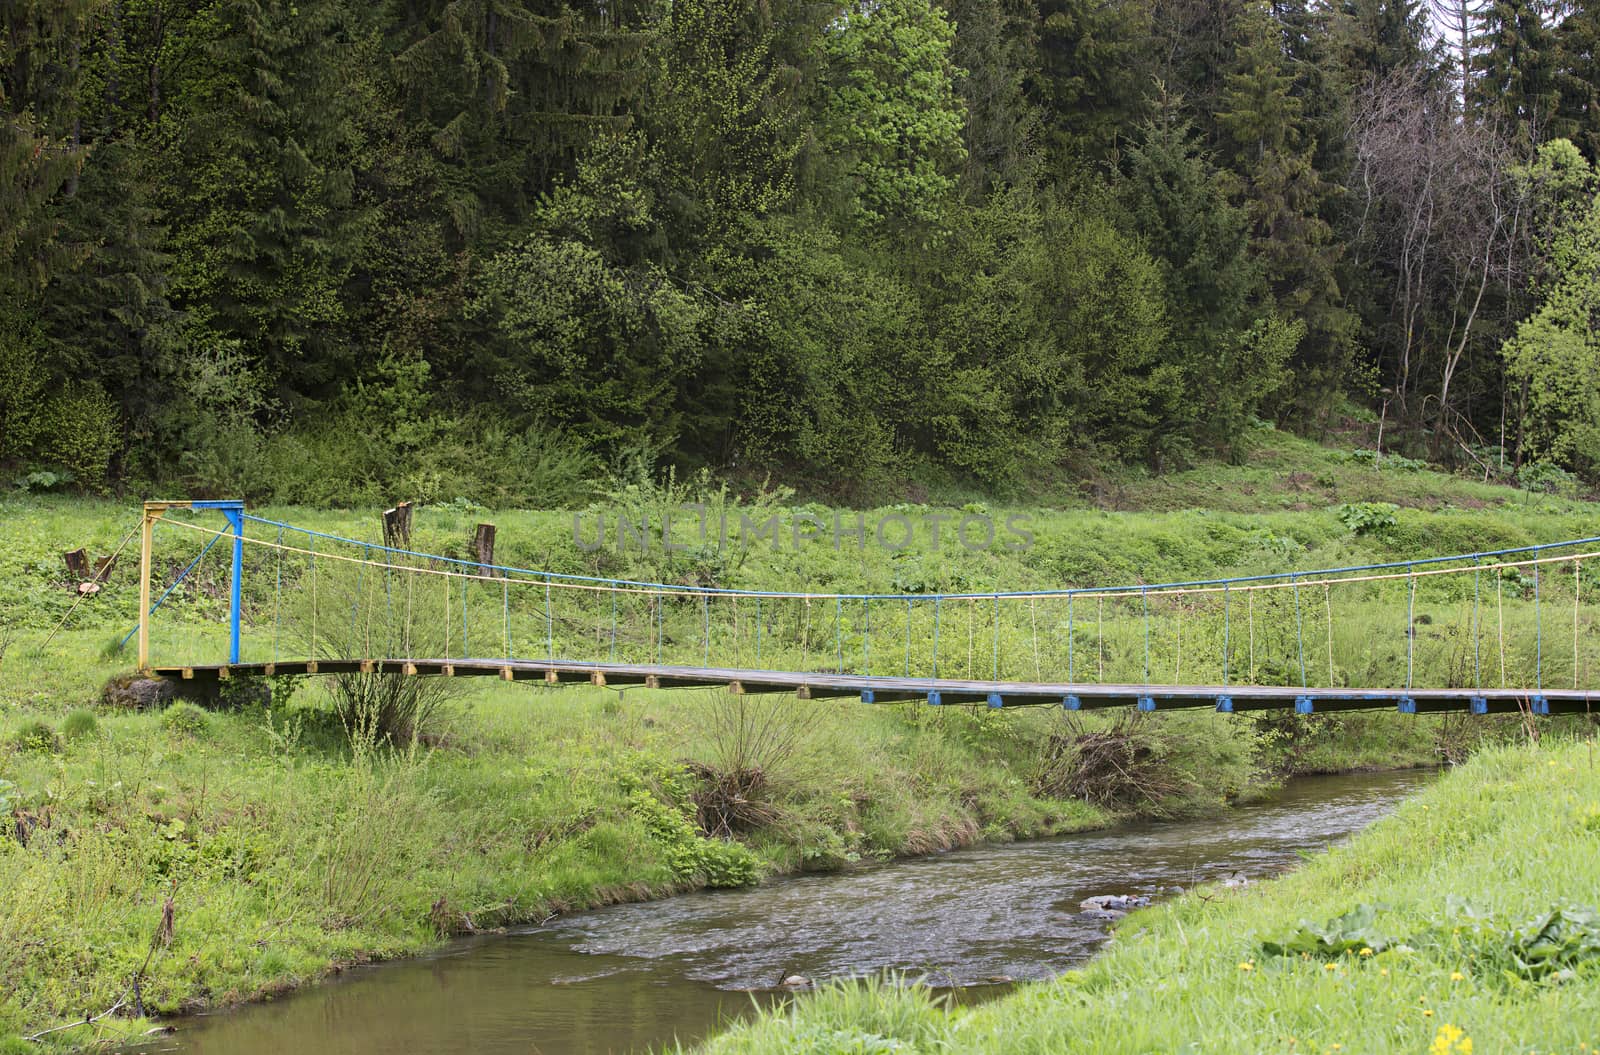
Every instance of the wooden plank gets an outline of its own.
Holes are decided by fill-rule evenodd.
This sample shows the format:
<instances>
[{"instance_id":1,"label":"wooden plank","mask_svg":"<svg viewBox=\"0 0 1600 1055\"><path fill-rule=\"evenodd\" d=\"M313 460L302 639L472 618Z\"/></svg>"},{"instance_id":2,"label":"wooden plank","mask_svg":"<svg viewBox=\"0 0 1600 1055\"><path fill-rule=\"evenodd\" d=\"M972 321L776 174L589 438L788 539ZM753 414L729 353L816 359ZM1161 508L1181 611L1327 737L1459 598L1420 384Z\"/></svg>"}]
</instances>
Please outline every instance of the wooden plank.
<instances>
[{"instance_id":1,"label":"wooden plank","mask_svg":"<svg viewBox=\"0 0 1600 1055\"><path fill-rule=\"evenodd\" d=\"M1306 713L1370 709L1400 709L1403 713L1464 712L1479 714L1510 713L1591 713L1594 695L1585 690L1467 689L1304 688L1267 686L1158 686L1008 682L894 677L712 667L661 667L645 664L563 662L559 668L543 661L413 659L351 659L158 667L156 673L195 681L262 673L282 675L404 670L418 675L497 676L509 681L538 679L548 683L604 686L643 685L653 688L709 687L740 694L792 692L801 699L869 698L875 702L893 703L927 698L930 703L1015 706L1046 705L1078 709L1135 705L1154 710L1200 708L1233 711L1299 709Z\"/></svg>"}]
</instances>

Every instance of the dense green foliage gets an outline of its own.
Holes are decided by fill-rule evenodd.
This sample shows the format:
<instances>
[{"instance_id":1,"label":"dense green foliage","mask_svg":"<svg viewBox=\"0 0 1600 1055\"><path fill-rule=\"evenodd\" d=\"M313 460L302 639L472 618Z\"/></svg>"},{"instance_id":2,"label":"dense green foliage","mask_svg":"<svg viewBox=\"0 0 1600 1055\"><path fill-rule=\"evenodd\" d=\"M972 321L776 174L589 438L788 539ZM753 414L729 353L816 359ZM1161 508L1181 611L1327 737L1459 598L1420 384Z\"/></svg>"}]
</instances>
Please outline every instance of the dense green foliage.
<instances>
[{"instance_id":1,"label":"dense green foliage","mask_svg":"<svg viewBox=\"0 0 1600 1055\"><path fill-rule=\"evenodd\" d=\"M1550 333L1559 218L1518 175L1553 136L1595 150L1593 10L1521 0L1482 5L1459 36L1436 39L1410 0L1353 0L1342 4L928 0L819 4L787 0L383 0L16 0L0 22L0 469L32 488L131 486L333 503L371 497L526 502L574 498L602 464L670 461L860 499L936 484L1004 491L1115 459L1165 468L1235 449L1257 417L1318 435L1349 396L1384 402L1387 444L1508 474L1529 455L1593 475L1581 413L1551 421L1523 362L1496 349L1554 341L1591 371L1594 352Z\"/></svg>"}]
</instances>

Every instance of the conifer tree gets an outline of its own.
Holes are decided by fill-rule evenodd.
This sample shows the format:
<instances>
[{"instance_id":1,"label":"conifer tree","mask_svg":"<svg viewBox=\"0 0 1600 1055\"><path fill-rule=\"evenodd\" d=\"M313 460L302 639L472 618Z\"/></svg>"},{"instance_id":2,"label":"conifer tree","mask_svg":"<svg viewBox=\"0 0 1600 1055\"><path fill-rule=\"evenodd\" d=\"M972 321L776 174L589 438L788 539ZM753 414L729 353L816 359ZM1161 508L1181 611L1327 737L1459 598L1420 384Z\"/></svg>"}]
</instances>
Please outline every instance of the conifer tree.
<instances>
[{"instance_id":1,"label":"conifer tree","mask_svg":"<svg viewBox=\"0 0 1600 1055\"><path fill-rule=\"evenodd\" d=\"M1308 332L1293 361L1293 390L1303 405L1324 406L1345 380L1354 343L1354 319L1345 307L1335 272L1339 250L1323 211L1333 190L1325 184L1314 162L1315 141L1305 129L1304 108L1288 65L1280 26L1263 3L1249 8L1239 21L1241 36L1233 71L1227 76L1217 121L1227 141L1232 169L1240 178L1240 196L1250 224L1252 255L1258 260L1281 313L1305 321Z\"/></svg>"},{"instance_id":2,"label":"conifer tree","mask_svg":"<svg viewBox=\"0 0 1600 1055\"><path fill-rule=\"evenodd\" d=\"M1502 121L1517 134L1525 147L1532 147L1550 136L1550 124L1557 119L1560 91L1557 70L1556 43L1551 25L1552 14L1548 0L1493 0L1483 15L1473 58L1477 73L1470 102L1476 112L1488 118Z\"/></svg>"}]
</instances>

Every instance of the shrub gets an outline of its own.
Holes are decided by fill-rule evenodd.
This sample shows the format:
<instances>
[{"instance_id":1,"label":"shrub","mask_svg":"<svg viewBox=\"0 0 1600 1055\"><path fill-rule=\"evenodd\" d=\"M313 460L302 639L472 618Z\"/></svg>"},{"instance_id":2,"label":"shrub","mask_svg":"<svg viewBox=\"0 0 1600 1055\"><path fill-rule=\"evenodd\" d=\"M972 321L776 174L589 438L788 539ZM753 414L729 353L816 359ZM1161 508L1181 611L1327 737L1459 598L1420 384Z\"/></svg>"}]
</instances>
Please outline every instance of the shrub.
<instances>
[{"instance_id":1,"label":"shrub","mask_svg":"<svg viewBox=\"0 0 1600 1055\"><path fill-rule=\"evenodd\" d=\"M1364 535L1393 527L1398 523L1396 515L1399 506L1392 503L1371 502L1345 503L1335 508L1335 514L1348 530L1357 535Z\"/></svg>"},{"instance_id":2,"label":"shrub","mask_svg":"<svg viewBox=\"0 0 1600 1055\"><path fill-rule=\"evenodd\" d=\"M1103 808L1118 809L1140 806L1152 809L1186 791L1182 780L1168 765L1150 723L1138 712L1120 711L1106 724L1087 720L1071 712L1064 712L1057 729L1046 738L1029 785L1041 797L1082 800Z\"/></svg>"},{"instance_id":3,"label":"shrub","mask_svg":"<svg viewBox=\"0 0 1600 1055\"><path fill-rule=\"evenodd\" d=\"M332 679L331 690L336 712L352 740L395 745L433 741L442 737L448 699L457 690L448 678L409 676L400 673L386 672L369 674L339 674Z\"/></svg>"},{"instance_id":4,"label":"shrub","mask_svg":"<svg viewBox=\"0 0 1600 1055\"><path fill-rule=\"evenodd\" d=\"M709 694L694 711L695 725L706 745L707 759L689 764L689 771L697 780L691 796L699 830L710 836L727 837L768 827L779 818L779 810L772 800L775 785L803 748L806 714L796 702L774 697L739 694Z\"/></svg>"},{"instance_id":5,"label":"shrub","mask_svg":"<svg viewBox=\"0 0 1600 1055\"><path fill-rule=\"evenodd\" d=\"M161 719L162 726L170 732L185 735L199 735L205 732L209 723L209 717L203 709L193 703L186 701L178 701L169 706L163 713Z\"/></svg>"},{"instance_id":6,"label":"shrub","mask_svg":"<svg viewBox=\"0 0 1600 1055\"><path fill-rule=\"evenodd\" d=\"M87 488L93 490L103 485L111 456L118 442L116 404L96 385L68 385L44 403L33 421L35 457L40 461L66 469Z\"/></svg>"},{"instance_id":7,"label":"shrub","mask_svg":"<svg viewBox=\"0 0 1600 1055\"><path fill-rule=\"evenodd\" d=\"M64 739L69 743L96 738L99 734L98 722L94 714L86 709L77 709L68 714L63 721L61 733Z\"/></svg>"},{"instance_id":8,"label":"shrub","mask_svg":"<svg viewBox=\"0 0 1600 1055\"><path fill-rule=\"evenodd\" d=\"M1519 485L1528 491L1572 498L1577 496L1579 489L1578 477L1558 466L1542 460L1525 464L1517 471L1516 478Z\"/></svg>"},{"instance_id":9,"label":"shrub","mask_svg":"<svg viewBox=\"0 0 1600 1055\"><path fill-rule=\"evenodd\" d=\"M18 750L33 753L57 753L61 748L61 741L55 730L47 723L41 720L34 720L24 724L13 734L13 742Z\"/></svg>"}]
</instances>

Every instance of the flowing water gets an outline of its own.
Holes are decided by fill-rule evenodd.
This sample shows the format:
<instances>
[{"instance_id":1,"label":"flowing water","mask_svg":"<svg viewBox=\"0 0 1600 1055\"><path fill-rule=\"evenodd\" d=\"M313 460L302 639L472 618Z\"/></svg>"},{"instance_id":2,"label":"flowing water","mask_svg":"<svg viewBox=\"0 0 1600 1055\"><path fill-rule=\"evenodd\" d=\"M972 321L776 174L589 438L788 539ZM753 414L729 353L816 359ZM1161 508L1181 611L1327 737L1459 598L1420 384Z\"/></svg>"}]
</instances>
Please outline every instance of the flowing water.
<instances>
[{"instance_id":1,"label":"flowing water","mask_svg":"<svg viewBox=\"0 0 1600 1055\"><path fill-rule=\"evenodd\" d=\"M1100 832L944 854L851 873L778 880L747 890L702 893L572 915L529 930L456 942L429 957L347 971L337 979L277 1001L179 1021L177 1032L140 1047L138 1051L246 1055L305 1052L351 1055L402 1052L412 1055L634 1052L707 1035L732 1016L747 1014L786 975L819 980L890 970L925 976L935 985L961 987L967 999L998 991L1007 980L1043 979L1085 961L1106 938L1106 921L1081 914L1079 901L1097 894L1147 893L1242 873L1253 878L1277 872L1374 821L1431 775L1413 772L1298 779L1270 800L1207 819L1130 825Z\"/></svg>"}]
</instances>

